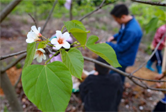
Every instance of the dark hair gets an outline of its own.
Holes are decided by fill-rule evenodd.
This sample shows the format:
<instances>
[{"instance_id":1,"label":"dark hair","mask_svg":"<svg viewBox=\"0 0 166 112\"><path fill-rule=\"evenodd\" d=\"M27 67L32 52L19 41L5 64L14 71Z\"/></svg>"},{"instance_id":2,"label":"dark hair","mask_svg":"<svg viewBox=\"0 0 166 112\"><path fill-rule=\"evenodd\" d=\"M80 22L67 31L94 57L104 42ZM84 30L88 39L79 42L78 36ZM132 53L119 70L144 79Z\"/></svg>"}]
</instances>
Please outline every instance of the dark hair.
<instances>
[{"instance_id":1,"label":"dark hair","mask_svg":"<svg viewBox=\"0 0 166 112\"><path fill-rule=\"evenodd\" d=\"M115 6L110 13L110 14L115 16L116 17L121 18L123 14L124 15L128 15L129 13L127 6L123 4L118 4L120 5L115 5Z\"/></svg>"},{"instance_id":2,"label":"dark hair","mask_svg":"<svg viewBox=\"0 0 166 112\"><path fill-rule=\"evenodd\" d=\"M95 67L96 71L100 74L99 75L101 74L106 75L104 74L108 74L109 70L109 69L100 65L95 63ZM99 56L96 60L109 65L105 60L100 57Z\"/></svg>"}]
</instances>

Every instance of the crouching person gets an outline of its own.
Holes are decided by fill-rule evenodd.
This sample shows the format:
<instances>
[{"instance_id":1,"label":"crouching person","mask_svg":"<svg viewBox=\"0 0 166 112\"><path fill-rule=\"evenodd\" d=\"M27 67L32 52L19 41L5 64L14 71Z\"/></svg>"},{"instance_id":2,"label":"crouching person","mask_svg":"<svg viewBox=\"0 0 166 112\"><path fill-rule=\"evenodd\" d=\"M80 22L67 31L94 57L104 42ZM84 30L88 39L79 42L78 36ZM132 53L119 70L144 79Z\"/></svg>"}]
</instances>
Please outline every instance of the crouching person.
<instances>
[{"instance_id":1,"label":"crouching person","mask_svg":"<svg viewBox=\"0 0 166 112\"><path fill-rule=\"evenodd\" d=\"M79 86L81 99L84 104L84 108L86 112L89 111L111 111L115 112L118 111L118 107L120 103L121 98L123 89L122 90L121 78L118 73L110 74L109 73L109 69L108 69L97 64L95 64L95 68L97 72L97 73L88 76L83 83ZM100 57L98 57L97 60L106 64L108 64L107 62Z\"/></svg>"}]
</instances>

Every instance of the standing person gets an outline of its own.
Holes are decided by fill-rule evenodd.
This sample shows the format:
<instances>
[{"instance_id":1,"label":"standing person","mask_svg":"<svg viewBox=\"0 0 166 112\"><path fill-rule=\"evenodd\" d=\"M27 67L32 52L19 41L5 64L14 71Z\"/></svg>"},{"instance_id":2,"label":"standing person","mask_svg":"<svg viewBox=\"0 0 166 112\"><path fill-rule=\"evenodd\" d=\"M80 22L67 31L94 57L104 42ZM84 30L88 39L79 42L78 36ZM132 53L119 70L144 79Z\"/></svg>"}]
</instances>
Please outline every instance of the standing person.
<instances>
[{"instance_id":1,"label":"standing person","mask_svg":"<svg viewBox=\"0 0 166 112\"><path fill-rule=\"evenodd\" d=\"M88 111L93 112L97 111L104 112L116 112L118 111L118 107L120 103L121 98L123 89L122 88L121 83L121 79L119 75L115 73L113 74L109 74L109 69L104 67L97 64L95 64L95 68L97 72L98 73L93 74L88 76L85 80L79 87L81 99L84 104L84 108L86 112ZM108 64L107 62L100 57L98 57L97 60L106 64Z\"/></svg>"},{"instance_id":2,"label":"standing person","mask_svg":"<svg viewBox=\"0 0 166 112\"><path fill-rule=\"evenodd\" d=\"M164 97L159 101L157 103L153 111L154 112L166 112L166 91L163 91L164 95ZM166 89L166 83L165 82L161 84L160 83L156 83L156 85L157 87L162 89ZM156 80L159 80L165 77L166 75L166 71L161 75L156 76Z\"/></svg>"},{"instance_id":3,"label":"standing person","mask_svg":"<svg viewBox=\"0 0 166 112\"><path fill-rule=\"evenodd\" d=\"M156 61L156 66L158 74L162 74L162 56L161 52L162 50L166 45L165 46L166 37L166 35L163 40L155 53L152 57L148 62L146 66L146 68L147 68L152 71L156 71L151 67L154 62ZM153 52L155 48L162 38L166 31L166 25L162 25L162 26L158 28L156 32L153 40L151 46L152 52Z\"/></svg>"},{"instance_id":4,"label":"standing person","mask_svg":"<svg viewBox=\"0 0 166 112\"><path fill-rule=\"evenodd\" d=\"M132 66L134 64L136 56L142 36L142 31L139 24L133 16L129 15L129 12L127 7L123 4L118 4L120 5L116 5L110 13L116 22L121 25L119 32L113 36L109 37L106 43L110 45L114 50L116 52L117 58L119 62L122 67L118 67L118 69L119 69L125 72L125 71L128 66ZM120 75L122 79L123 85L125 81L125 76L121 75ZM118 42L115 44L110 41L115 40ZM111 71L111 73L114 73L116 71Z\"/></svg>"}]
</instances>

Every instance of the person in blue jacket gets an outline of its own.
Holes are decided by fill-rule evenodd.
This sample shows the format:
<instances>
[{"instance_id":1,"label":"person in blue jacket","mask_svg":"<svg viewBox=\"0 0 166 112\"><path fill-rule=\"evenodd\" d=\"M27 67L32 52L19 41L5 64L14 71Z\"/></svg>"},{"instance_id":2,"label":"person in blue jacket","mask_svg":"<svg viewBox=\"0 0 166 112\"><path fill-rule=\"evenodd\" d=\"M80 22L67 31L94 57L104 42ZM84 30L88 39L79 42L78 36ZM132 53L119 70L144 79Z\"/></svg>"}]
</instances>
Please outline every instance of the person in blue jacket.
<instances>
[{"instance_id":1,"label":"person in blue jacket","mask_svg":"<svg viewBox=\"0 0 166 112\"><path fill-rule=\"evenodd\" d=\"M116 5L110 13L116 22L121 25L119 32L113 36L109 37L106 43L110 45L114 50L116 52L117 58L119 62L122 67L117 68L119 69L125 72L125 71L128 66L132 66L134 64L136 56L139 46L139 44L141 40L143 34L140 26L136 19L133 16L129 15L129 12L127 7L123 4L118 4L120 5ZM123 84L124 84L125 78L123 75L120 75L122 79ZM116 40L117 42L116 44L111 42L112 40ZM115 72L116 71L111 71L111 73Z\"/></svg>"}]
</instances>

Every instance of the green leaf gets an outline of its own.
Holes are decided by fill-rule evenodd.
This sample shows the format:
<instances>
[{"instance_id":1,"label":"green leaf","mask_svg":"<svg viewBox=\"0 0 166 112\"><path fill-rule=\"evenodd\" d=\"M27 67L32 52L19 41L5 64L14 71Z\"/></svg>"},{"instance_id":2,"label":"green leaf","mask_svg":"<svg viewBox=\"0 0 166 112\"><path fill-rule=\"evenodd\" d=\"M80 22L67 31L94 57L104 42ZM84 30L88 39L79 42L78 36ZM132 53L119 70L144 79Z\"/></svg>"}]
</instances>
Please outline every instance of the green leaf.
<instances>
[{"instance_id":1,"label":"green leaf","mask_svg":"<svg viewBox=\"0 0 166 112\"><path fill-rule=\"evenodd\" d=\"M158 17L153 17L147 25L145 25L146 34L147 33L150 31L154 31L156 29L158 21Z\"/></svg>"},{"instance_id":2,"label":"green leaf","mask_svg":"<svg viewBox=\"0 0 166 112\"><path fill-rule=\"evenodd\" d=\"M38 108L39 109L46 112L60 112L58 111L64 112L67 106L71 96L72 88L72 82L71 75L68 69L62 62L57 61L46 65L32 65L27 67L23 70L22 79L23 89L25 93L29 100L35 104Z\"/></svg>"},{"instance_id":3,"label":"green leaf","mask_svg":"<svg viewBox=\"0 0 166 112\"><path fill-rule=\"evenodd\" d=\"M72 28L74 28L81 29L85 31L86 29L85 28L81 22L76 20L74 20L70 21L64 22L65 26L69 32Z\"/></svg>"},{"instance_id":4,"label":"green leaf","mask_svg":"<svg viewBox=\"0 0 166 112\"><path fill-rule=\"evenodd\" d=\"M111 65L114 67L121 67L121 66L118 61L115 53L111 46L109 46L109 45L105 43L100 43L96 44L94 43L98 41L98 37L94 35L93 35L91 36L90 36L86 44L86 47L91 50L91 51L95 53L104 59Z\"/></svg>"},{"instance_id":5,"label":"green leaf","mask_svg":"<svg viewBox=\"0 0 166 112\"><path fill-rule=\"evenodd\" d=\"M31 65L32 62L35 54L36 48L36 42L34 42L27 45L27 55L25 61L25 63L23 69L30 65Z\"/></svg>"},{"instance_id":6,"label":"green leaf","mask_svg":"<svg viewBox=\"0 0 166 112\"><path fill-rule=\"evenodd\" d=\"M73 20L71 21L81 27L85 32L86 30L86 29L82 22L81 22L77 20Z\"/></svg>"},{"instance_id":7,"label":"green leaf","mask_svg":"<svg viewBox=\"0 0 166 112\"><path fill-rule=\"evenodd\" d=\"M83 71L84 61L83 57L81 53L78 49L74 48L71 48L68 52L63 49L61 52L62 59L64 64L68 67L72 75L80 79L81 79L82 71Z\"/></svg>"},{"instance_id":8,"label":"green leaf","mask_svg":"<svg viewBox=\"0 0 166 112\"><path fill-rule=\"evenodd\" d=\"M68 32L72 33L73 36L79 41L81 45L85 45L87 37L87 33L90 33L88 31L84 31L80 29L72 28L74 29L72 29Z\"/></svg>"},{"instance_id":9,"label":"green leaf","mask_svg":"<svg viewBox=\"0 0 166 112\"><path fill-rule=\"evenodd\" d=\"M38 50L40 48L45 48L46 46L46 44L42 42L40 42L38 46Z\"/></svg>"},{"instance_id":10,"label":"green leaf","mask_svg":"<svg viewBox=\"0 0 166 112\"><path fill-rule=\"evenodd\" d=\"M81 45L85 45L87 37L87 33L90 33L90 31L86 31L85 27L84 26L81 22L76 20L71 20L73 21L64 22L66 29L67 27L68 32L69 32L79 41Z\"/></svg>"}]
</instances>

